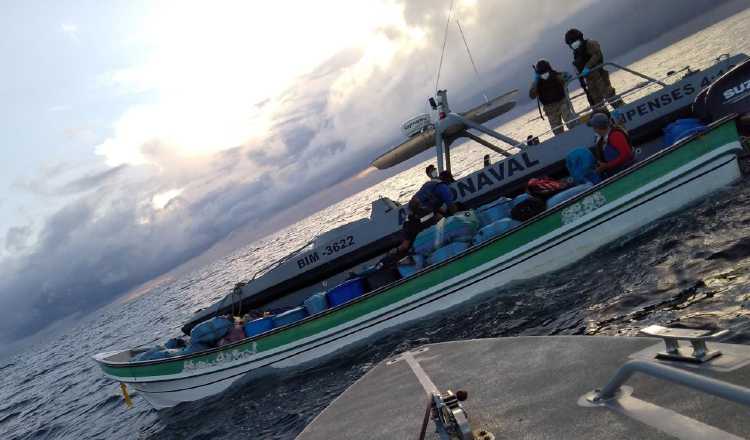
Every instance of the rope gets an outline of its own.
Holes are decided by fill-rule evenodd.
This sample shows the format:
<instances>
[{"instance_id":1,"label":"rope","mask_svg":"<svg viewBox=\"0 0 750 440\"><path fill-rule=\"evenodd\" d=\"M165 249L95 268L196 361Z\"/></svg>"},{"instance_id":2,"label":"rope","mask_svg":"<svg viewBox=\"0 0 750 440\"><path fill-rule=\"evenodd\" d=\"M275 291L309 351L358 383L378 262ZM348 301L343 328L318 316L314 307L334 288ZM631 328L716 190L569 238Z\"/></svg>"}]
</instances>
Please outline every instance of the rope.
<instances>
[{"instance_id":1,"label":"rope","mask_svg":"<svg viewBox=\"0 0 750 440\"><path fill-rule=\"evenodd\" d=\"M484 87L477 67L474 60L469 48L468 44L459 21L457 17L456 22L463 41L469 57L471 63L479 84L482 89L482 94L484 98L486 103L489 103L489 99L484 91Z\"/></svg>"},{"instance_id":2,"label":"rope","mask_svg":"<svg viewBox=\"0 0 750 440\"><path fill-rule=\"evenodd\" d=\"M455 1L451 0L449 12L446 23L444 31L444 38L438 70L435 85L435 93L437 94L441 70L447 45L447 40L448 28L450 21L453 9L453 2Z\"/></svg>"}]
</instances>

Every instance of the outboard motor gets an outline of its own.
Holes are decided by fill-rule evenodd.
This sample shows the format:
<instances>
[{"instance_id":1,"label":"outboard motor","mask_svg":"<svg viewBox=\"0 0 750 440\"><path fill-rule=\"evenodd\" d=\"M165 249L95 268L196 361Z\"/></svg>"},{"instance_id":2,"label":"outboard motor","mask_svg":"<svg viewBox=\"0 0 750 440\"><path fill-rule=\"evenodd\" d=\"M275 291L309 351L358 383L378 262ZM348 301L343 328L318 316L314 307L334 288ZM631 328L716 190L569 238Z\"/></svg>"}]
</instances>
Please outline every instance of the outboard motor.
<instances>
[{"instance_id":1,"label":"outboard motor","mask_svg":"<svg viewBox=\"0 0 750 440\"><path fill-rule=\"evenodd\" d=\"M736 114L741 115L750 114L750 59L735 67L719 78L697 96L693 104L693 114L704 123L708 124L730 114Z\"/></svg>"}]
</instances>

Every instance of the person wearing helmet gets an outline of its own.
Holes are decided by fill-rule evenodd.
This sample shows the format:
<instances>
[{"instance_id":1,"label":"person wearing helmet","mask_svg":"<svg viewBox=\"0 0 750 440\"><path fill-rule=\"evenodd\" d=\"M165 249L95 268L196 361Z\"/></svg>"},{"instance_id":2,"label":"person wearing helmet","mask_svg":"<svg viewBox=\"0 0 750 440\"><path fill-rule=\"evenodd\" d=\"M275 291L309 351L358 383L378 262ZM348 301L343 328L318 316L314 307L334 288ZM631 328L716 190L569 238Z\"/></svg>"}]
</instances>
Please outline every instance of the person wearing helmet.
<instances>
[{"instance_id":1,"label":"person wearing helmet","mask_svg":"<svg viewBox=\"0 0 750 440\"><path fill-rule=\"evenodd\" d=\"M587 124L596 132L597 136L594 153L598 163L596 170L599 175L603 178L609 177L626 168L632 164L634 159L633 149L631 145L628 133L614 123L607 114L599 112L592 115Z\"/></svg>"},{"instance_id":2,"label":"person wearing helmet","mask_svg":"<svg viewBox=\"0 0 750 440\"><path fill-rule=\"evenodd\" d=\"M567 31L565 35L565 42L573 51L573 64L577 70L578 74L582 75L581 84L585 91L590 104L594 107L604 105L608 103L614 108L620 107L624 102L616 96L616 92L610 81L609 74L604 68L592 70L604 62L602 50L598 42L590 39L585 39L581 31L575 28Z\"/></svg>"},{"instance_id":3,"label":"person wearing helmet","mask_svg":"<svg viewBox=\"0 0 750 440\"><path fill-rule=\"evenodd\" d=\"M567 94L566 85L566 81L570 79L570 75L565 73L555 71L547 60L541 59L534 65L535 75L529 93L530 98L539 100L550 125L555 135L564 132L563 123L569 130L575 124L571 123L574 118Z\"/></svg>"}]
</instances>

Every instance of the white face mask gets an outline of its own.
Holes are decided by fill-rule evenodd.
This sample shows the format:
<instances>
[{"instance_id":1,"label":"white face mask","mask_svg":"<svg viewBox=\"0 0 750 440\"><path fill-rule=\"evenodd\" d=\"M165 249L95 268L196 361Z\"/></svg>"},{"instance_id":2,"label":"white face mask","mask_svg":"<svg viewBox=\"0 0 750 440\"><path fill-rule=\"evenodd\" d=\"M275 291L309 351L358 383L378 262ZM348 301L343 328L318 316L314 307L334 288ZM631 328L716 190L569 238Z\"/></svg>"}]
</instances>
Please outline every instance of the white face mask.
<instances>
[{"instance_id":1,"label":"white face mask","mask_svg":"<svg viewBox=\"0 0 750 440\"><path fill-rule=\"evenodd\" d=\"M438 175L437 171L433 170L432 172L431 170L430 177L434 179L435 179L439 176Z\"/></svg>"},{"instance_id":2,"label":"white face mask","mask_svg":"<svg viewBox=\"0 0 750 440\"><path fill-rule=\"evenodd\" d=\"M545 80L549 79L550 74L548 73L550 72L547 72L540 75L541 80L542 79Z\"/></svg>"},{"instance_id":3,"label":"white face mask","mask_svg":"<svg viewBox=\"0 0 750 440\"><path fill-rule=\"evenodd\" d=\"M581 40L577 40L572 43L571 44L571 48L575 50L579 48L582 45Z\"/></svg>"}]
</instances>

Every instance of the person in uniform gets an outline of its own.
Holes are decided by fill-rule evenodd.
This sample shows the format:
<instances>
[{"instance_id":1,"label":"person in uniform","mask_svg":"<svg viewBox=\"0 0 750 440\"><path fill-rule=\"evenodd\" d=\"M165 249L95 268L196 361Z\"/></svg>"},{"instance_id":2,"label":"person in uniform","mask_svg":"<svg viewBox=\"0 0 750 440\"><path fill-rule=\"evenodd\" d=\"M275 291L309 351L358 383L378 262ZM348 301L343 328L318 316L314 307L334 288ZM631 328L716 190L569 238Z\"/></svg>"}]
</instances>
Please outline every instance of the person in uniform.
<instances>
[{"instance_id":1,"label":"person in uniform","mask_svg":"<svg viewBox=\"0 0 750 440\"><path fill-rule=\"evenodd\" d=\"M614 108L618 108L624 103L616 94L616 92L610 81L609 74L604 68L593 69L604 62L603 54L599 43L593 40L584 38L583 33L579 30L574 28L567 31L565 35L565 42L572 48L574 60L573 64L577 70L579 75L584 76L581 83L592 107L603 106L608 103Z\"/></svg>"},{"instance_id":2,"label":"person in uniform","mask_svg":"<svg viewBox=\"0 0 750 440\"><path fill-rule=\"evenodd\" d=\"M567 94L566 86L566 82L571 75L555 71L547 60L541 59L534 65L535 75L529 93L530 99L538 99L541 104L553 132L556 136L564 132L564 125L569 129L575 124L570 122L574 117Z\"/></svg>"}]
</instances>

